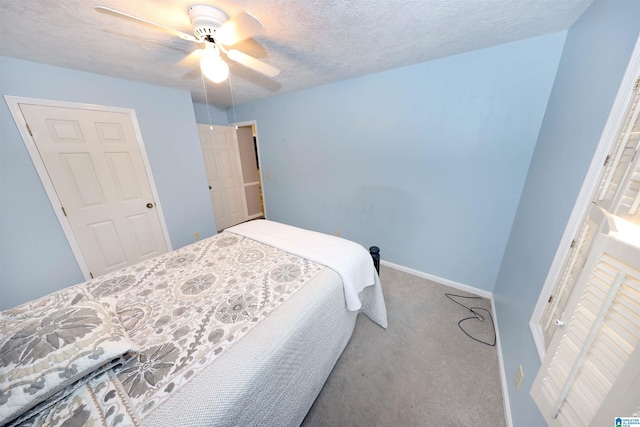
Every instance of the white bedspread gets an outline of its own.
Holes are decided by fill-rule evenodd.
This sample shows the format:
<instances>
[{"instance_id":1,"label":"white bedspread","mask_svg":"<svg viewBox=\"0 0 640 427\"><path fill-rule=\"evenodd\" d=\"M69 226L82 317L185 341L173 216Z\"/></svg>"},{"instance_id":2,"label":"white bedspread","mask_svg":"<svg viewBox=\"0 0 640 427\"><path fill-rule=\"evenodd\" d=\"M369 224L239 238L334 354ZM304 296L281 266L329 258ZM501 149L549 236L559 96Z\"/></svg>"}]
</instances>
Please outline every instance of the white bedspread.
<instances>
[{"instance_id":1,"label":"white bedspread","mask_svg":"<svg viewBox=\"0 0 640 427\"><path fill-rule=\"evenodd\" d=\"M323 267L322 273L304 286L269 316L261 321L252 331L219 356L216 361L199 373L169 399L157 407L143 420L146 426L215 427L241 426L246 427L262 427L266 426L295 427L300 425L348 342L355 327L357 313L346 310L340 276L333 270Z\"/></svg>"},{"instance_id":2,"label":"white bedspread","mask_svg":"<svg viewBox=\"0 0 640 427\"><path fill-rule=\"evenodd\" d=\"M249 238L324 265L336 271L341 277L343 281L345 299L347 307L350 311L362 310L370 319L384 328L387 328L387 316L379 278L368 251L357 243L337 237L267 220L254 220L234 226L226 230ZM362 291L371 286L374 288Z\"/></svg>"}]
</instances>

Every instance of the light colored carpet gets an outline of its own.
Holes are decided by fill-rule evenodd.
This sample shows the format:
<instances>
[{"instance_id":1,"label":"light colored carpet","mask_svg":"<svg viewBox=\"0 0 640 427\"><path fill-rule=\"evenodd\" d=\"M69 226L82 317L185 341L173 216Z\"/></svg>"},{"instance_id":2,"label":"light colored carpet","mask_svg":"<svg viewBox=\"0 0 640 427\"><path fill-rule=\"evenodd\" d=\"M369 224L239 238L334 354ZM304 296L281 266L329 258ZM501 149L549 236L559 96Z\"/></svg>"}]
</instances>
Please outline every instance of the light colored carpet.
<instances>
[{"instance_id":1,"label":"light colored carpet","mask_svg":"<svg viewBox=\"0 0 640 427\"><path fill-rule=\"evenodd\" d=\"M479 343L465 335L458 327L458 321L471 315L469 311L446 298L444 293L469 294L382 265L380 275L388 311L389 327L385 331L362 315L358 316L354 334L302 425L307 427L314 426L451 426L498 427L505 426L502 392L496 348ZM477 320L464 321L463 326L473 336L486 341L493 341L493 333L488 316L484 323ZM487 299L477 300L457 299L467 306L484 307L490 311L490 303Z\"/></svg>"}]
</instances>

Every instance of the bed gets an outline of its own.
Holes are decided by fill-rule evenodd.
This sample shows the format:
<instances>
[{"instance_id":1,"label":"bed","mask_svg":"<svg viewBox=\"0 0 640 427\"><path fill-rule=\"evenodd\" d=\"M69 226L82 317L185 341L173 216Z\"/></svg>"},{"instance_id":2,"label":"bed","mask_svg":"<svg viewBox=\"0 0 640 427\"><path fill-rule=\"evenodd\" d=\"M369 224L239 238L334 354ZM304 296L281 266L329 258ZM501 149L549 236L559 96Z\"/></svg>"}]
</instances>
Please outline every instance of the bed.
<instances>
[{"instance_id":1,"label":"bed","mask_svg":"<svg viewBox=\"0 0 640 427\"><path fill-rule=\"evenodd\" d=\"M166 425L197 426L300 425L350 338L359 312L386 329L386 309L377 272L367 251L358 244L342 239L265 220L247 222L188 246L7 310L0 313L0 424L48 426L69 425L149 426Z\"/></svg>"}]
</instances>

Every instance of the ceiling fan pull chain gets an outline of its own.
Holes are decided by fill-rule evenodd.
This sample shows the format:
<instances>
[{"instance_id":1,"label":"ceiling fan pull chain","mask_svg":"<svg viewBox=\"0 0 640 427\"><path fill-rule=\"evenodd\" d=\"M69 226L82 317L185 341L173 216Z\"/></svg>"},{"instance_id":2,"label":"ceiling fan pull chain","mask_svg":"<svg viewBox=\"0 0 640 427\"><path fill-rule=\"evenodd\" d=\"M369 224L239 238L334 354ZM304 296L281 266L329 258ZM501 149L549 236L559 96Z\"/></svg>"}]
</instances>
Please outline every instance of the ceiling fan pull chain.
<instances>
[{"instance_id":1,"label":"ceiling fan pull chain","mask_svg":"<svg viewBox=\"0 0 640 427\"><path fill-rule=\"evenodd\" d=\"M201 78L203 86L203 89L205 97L205 101L207 110L209 126L210 131L212 134L213 128L211 116L210 109L208 101L208 97L207 93L205 79L204 80L204 75L201 71Z\"/></svg>"},{"instance_id":2,"label":"ceiling fan pull chain","mask_svg":"<svg viewBox=\"0 0 640 427\"><path fill-rule=\"evenodd\" d=\"M232 106L234 118L234 123L236 123L236 130L237 128L237 118L236 113L234 96L232 84L231 79L231 75L229 75L229 83L231 95Z\"/></svg>"}]
</instances>

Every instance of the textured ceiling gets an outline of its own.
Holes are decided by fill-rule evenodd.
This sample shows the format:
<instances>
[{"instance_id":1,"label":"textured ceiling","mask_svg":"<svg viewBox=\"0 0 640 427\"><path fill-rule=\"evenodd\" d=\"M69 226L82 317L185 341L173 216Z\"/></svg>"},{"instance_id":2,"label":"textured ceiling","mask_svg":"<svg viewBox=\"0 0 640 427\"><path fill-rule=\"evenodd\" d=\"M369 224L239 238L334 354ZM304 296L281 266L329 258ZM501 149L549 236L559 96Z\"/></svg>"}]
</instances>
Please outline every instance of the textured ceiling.
<instances>
[{"instance_id":1,"label":"textured ceiling","mask_svg":"<svg viewBox=\"0 0 640 427\"><path fill-rule=\"evenodd\" d=\"M281 69L281 75L271 79L231 62L233 98L237 104L277 94L328 83L567 29L579 18L593 0L236 0L197 1L189 0L0 0L0 55L190 91L194 102L205 103L203 83L197 66L185 67L178 64L198 45L144 25L97 12L94 5L105 5L191 34L191 27L186 10L191 4L210 4L232 16L244 10L259 18L267 29L261 36L239 43L237 48ZM229 82L220 84L206 83L209 104L229 106L232 100Z\"/></svg>"}]
</instances>

